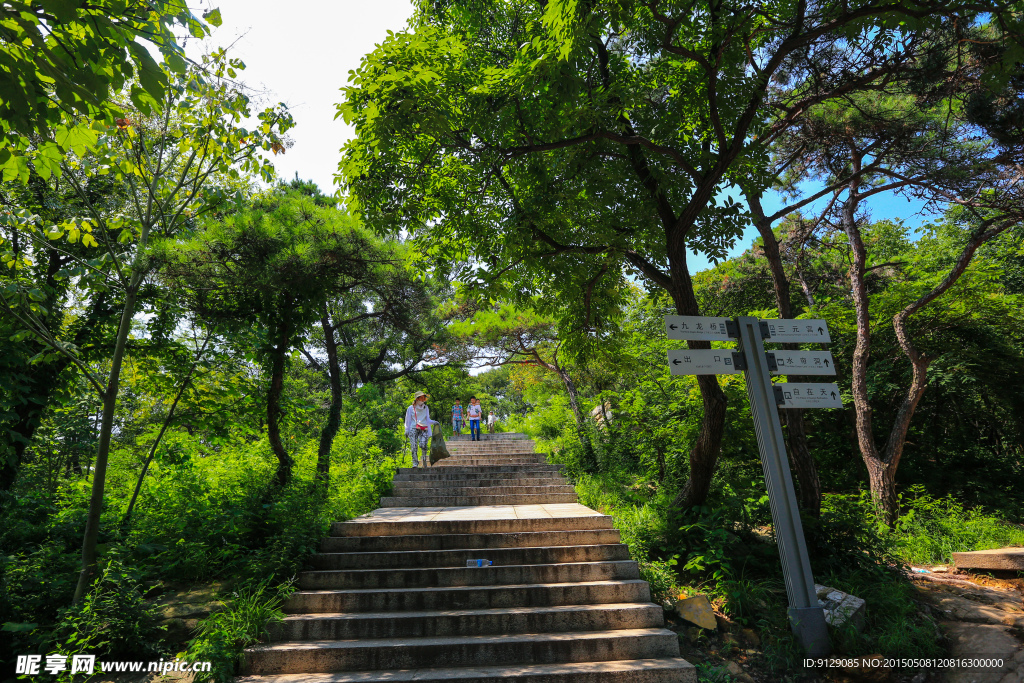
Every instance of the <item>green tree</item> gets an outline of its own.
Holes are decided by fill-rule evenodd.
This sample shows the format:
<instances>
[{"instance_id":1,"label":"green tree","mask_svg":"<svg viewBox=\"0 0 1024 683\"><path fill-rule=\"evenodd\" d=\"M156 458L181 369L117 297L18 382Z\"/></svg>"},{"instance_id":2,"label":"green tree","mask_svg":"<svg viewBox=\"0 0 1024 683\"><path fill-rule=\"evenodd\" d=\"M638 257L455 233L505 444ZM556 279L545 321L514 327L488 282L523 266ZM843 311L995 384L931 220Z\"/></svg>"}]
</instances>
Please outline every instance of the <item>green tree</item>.
<instances>
[{"instance_id":1,"label":"green tree","mask_svg":"<svg viewBox=\"0 0 1024 683\"><path fill-rule=\"evenodd\" d=\"M298 353L313 323L321 322L328 301L338 292L355 291L373 281L381 268L394 264L396 259L346 214L295 191L273 190L253 203L252 207L223 217L183 244L166 244L159 258L166 263L164 274L189 300L189 305L209 322L229 325L256 338L256 357L267 366L266 421L269 442L278 462L275 477L277 486L286 486L292 475L293 459L281 439L282 399L286 368L292 352ZM318 473L324 486L329 481L329 442L326 451L319 454ZM328 419L328 431L337 432L336 420Z\"/></svg>"},{"instance_id":2,"label":"green tree","mask_svg":"<svg viewBox=\"0 0 1024 683\"><path fill-rule=\"evenodd\" d=\"M207 59L203 69L195 68L175 77L160 108L149 115L139 109L104 134L94 146L85 178L110 175L125 186L128 198L122 212L109 214L92 202L90 188L76 172L84 162L75 156L61 160L61 176L69 183L83 205L85 215L53 226L27 210L7 211L2 218L26 244L20 248L13 238L0 244L0 258L14 273L0 293L5 315L17 321L25 335L35 337L49 348L47 353L63 355L87 379L101 399L103 406L82 557L83 568L74 597L77 604L87 592L96 571L96 548L122 366L141 292L155 267L149 252L155 241L172 239L197 216L223 205L230 198L240 198L249 174L272 175L272 165L256 151L284 149L279 135L291 126L291 117L280 107L259 112L260 127L251 131L238 124L251 114L248 97L228 82L227 76L243 66L220 52ZM71 279L88 296L111 293L119 308L107 372L97 374L62 337L64 321L50 314L47 296L31 278L21 277L22 269L47 253L48 244L60 240L94 249L95 258L80 258L69 252L58 277Z\"/></svg>"},{"instance_id":3,"label":"green tree","mask_svg":"<svg viewBox=\"0 0 1024 683\"><path fill-rule=\"evenodd\" d=\"M176 25L185 28L192 37L201 38L208 34L207 25L192 13L183 0L62 2L50 0L13 0L0 6L0 92L5 93L0 101L0 163L4 180L27 179L31 159L55 170L61 156L81 144L96 139L88 119L112 120L126 113L113 96L127 85L134 107L149 112L160 107L170 83L167 71L158 65L140 39L157 46L169 66L176 74L184 74L188 65L175 34ZM220 24L220 11L214 10L203 16L214 27ZM66 113L70 111L86 118L69 125Z\"/></svg>"},{"instance_id":4,"label":"green tree","mask_svg":"<svg viewBox=\"0 0 1024 683\"><path fill-rule=\"evenodd\" d=\"M598 329L609 306L598 293L614 292L624 271L639 274L669 293L678 314L700 315L687 263L690 248L720 260L743 227L743 209L728 193L741 183L767 183L763 169L769 143L790 124L791 116L775 117L774 111L796 112L873 84L902 68L908 53L931 49L937 32L973 23L978 7L960 3L898 4L871 1L851 6L840 1L816 5L777 3L754 8L739 2L643 4L559 2L539 5L481 2L463 5L421 3L410 30L391 36L364 61L338 110L359 133L346 149L340 171L366 221L388 229L410 229L438 259L464 264L455 269L463 279L492 286L504 299L539 296L571 327ZM697 505L706 498L720 445L725 416L725 396L714 377L699 377L705 415L689 461L689 476L675 506ZM804 73L827 74L799 88L775 87Z\"/></svg>"}]
</instances>

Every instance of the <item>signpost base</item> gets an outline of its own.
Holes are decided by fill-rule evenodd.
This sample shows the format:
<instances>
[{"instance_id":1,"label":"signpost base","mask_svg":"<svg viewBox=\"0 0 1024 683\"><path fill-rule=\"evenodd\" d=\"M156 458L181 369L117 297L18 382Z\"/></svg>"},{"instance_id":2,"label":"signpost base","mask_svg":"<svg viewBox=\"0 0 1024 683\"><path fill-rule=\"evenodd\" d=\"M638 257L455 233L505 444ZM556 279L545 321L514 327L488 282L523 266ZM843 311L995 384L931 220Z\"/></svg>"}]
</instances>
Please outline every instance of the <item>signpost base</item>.
<instances>
[{"instance_id":1,"label":"signpost base","mask_svg":"<svg viewBox=\"0 0 1024 683\"><path fill-rule=\"evenodd\" d=\"M823 608L819 606L800 608L788 608L788 614L792 629L798 640L805 647L808 657L820 657L827 656L830 652L830 645L827 622L826 622Z\"/></svg>"}]
</instances>

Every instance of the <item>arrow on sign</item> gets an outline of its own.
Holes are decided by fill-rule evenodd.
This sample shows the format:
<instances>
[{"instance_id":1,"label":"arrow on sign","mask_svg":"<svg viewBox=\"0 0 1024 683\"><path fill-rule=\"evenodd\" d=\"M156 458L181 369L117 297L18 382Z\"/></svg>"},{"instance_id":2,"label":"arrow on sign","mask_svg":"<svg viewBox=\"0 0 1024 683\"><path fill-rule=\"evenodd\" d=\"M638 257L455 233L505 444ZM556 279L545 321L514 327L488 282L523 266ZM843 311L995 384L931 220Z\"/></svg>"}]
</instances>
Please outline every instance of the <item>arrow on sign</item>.
<instances>
[{"instance_id":1,"label":"arrow on sign","mask_svg":"<svg viewBox=\"0 0 1024 683\"><path fill-rule=\"evenodd\" d=\"M680 364L681 360L680 362L678 359L673 359L673 364L676 365Z\"/></svg>"},{"instance_id":2,"label":"arrow on sign","mask_svg":"<svg viewBox=\"0 0 1024 683\"><path fill-rule=\"evenodd\" d=\"M820 325L818 329L819 335L823 335L824 334L824 330Z\"/></svg>"},{"instance_id":3,"label":"arrow on sign","mask_svg":"<svg viewBox=\"0 0 1024 683\"><path fill-rule=\"evenodd\" d=\"M831 393L831 397L834 399L836 398L836 394L833 390Z\"/></svg>"},{"instance_id":4,"label":"arrow on sign","mask_svg":"<svg viewBox=\"0 0 1024 683\"><path fill-rule=\"evenodd\" d=\"M670 324L669 327L669 328L673 330L678 329L678 326L674 324Z\"/></svg>"},{"instance_id":5,"label":"arrow on sign","mask_svg":"<svg viewBox=\"0 0 1024 683\"><path fill-rule=\"evenodd\" d=\"M824 362L825 366L828 367L830 366L828 359L825 359Z\"/></svg>"}]
</instances>

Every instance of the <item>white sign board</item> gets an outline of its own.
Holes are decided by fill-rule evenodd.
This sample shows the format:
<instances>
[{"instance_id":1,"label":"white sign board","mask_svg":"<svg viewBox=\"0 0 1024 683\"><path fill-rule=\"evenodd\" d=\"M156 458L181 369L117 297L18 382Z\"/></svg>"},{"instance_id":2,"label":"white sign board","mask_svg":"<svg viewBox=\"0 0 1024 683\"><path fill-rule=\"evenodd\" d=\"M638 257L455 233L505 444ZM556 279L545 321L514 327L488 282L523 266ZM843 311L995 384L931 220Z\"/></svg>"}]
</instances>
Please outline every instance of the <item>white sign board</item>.
<instances>
[{"instance_id":1,"label":"white sign board","mask_svg":"<svg viewBox=\"0 0 1024 683\"><path fill-rule=\"evenodd\" d=\"M668 339L683 340L727 341L735 338L727 332L726 322L730 318L718 317L690 316L665 316L666 331Z\"/></svg>"},{"instance_id":2,"label":"white sign board","mask_svg":"<svg viewBox=\"0 0 1024 683\"><path fill-rule=\"evenodd\" d=\"M778 319L760 321L767 325L767 335L764 341L798 343L830 343L831 341L826 321L821 319L800 320Z\"/></svg>"},{"instance_id":3,"label":"white sign board","mask_svg":"<svg viewBox=\"0 0 1024 683\"><path fill-rule=\"evenodd\" d=\"M777 397L781 393L782 402L777 403L779 408L842 408L843 406L838 386L834 383L779 383L774 385Z\"/></svg>"},{"instance_id":4,"label":"white sign board","mask_svg":"<svg viewBox=\"0 0 1024 683\"><path fill-rule=\"evenodd\" d=\"M771 361L769 364L771 375L836 375L831 353L827 351L772 351L767 354L775 358L776 369L771 369Z\"/></svg>"},{"instance_id":5,"label":"white sign board","mask_svg":"<svg viewBox=\"0 0 1024 683\"><path fill-rule=\"evenodd\" d=\"M671 374L676 375L697 375L736 374L742 371L736 367L732 350L712 349L710 350L668 350L668 357Z\"/></svg>"}]
</instances>

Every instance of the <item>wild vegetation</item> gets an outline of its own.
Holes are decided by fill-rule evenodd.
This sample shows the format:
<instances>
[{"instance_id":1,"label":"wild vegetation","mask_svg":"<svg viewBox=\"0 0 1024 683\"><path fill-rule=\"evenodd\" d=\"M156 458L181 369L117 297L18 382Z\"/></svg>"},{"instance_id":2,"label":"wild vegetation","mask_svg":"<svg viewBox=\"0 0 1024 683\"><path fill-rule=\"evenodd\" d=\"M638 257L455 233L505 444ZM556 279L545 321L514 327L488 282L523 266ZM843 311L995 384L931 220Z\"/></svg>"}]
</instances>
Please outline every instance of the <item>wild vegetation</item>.
<instances>
[{"instance_id":1,"label":"wild vegetation","mask_svg":"<svg viewBox=\"0 0 1024 683\"><path fill-rule=\"evenodd\" d=\"M215 662L206 680L231 681L239 652L262 636L327 525L373 510L408 455L399 423L413 391L425 390L442 425L454 400L477 395L506 430L527 432L573 479L582 503L611 514L659 600L704 591L726 615L759 632L770 669L796 672L800 654L789 631L768 502L742 376L671 377L662 319L667 314L827 319L844 410L786 412L786 438L816 578L869 600L868 627L834 634L839 653L923 656L940 653L931 622L916 607L903 565L948 562L952 552L1024 543L1024 48L1020 2L783 3L481 2L417 4L413 20L367 55L337 106L358 135L340 152L338 192L274 176L272 157L287 150L293 119L282 105L256 111L242 82L244 65L221 49L194 63L185 59L175 31L204 35L221 20L217 10L197 18L181 3L6 3L0 10L0 135L0 624L0 666L28 652L193 658ZM207 591L200 622L183 621L170 606L198 590ZM871 210L896 199L912 199L919 213L882 221ZM728 257L747 225L759 236L742 255ZM687 263L691 251L708 256L715 266L696 273ZM139 41L158 44L159 64Z\"/></svg>"}]
</instances>

